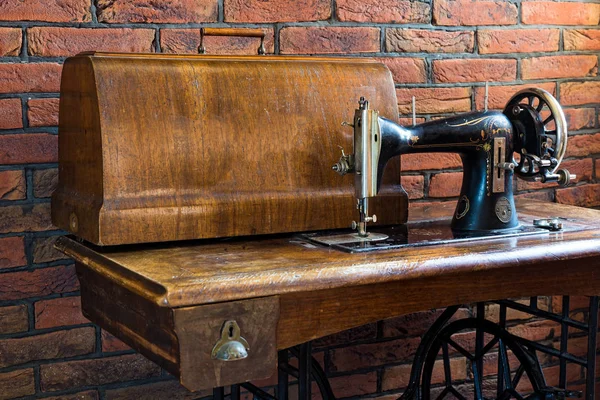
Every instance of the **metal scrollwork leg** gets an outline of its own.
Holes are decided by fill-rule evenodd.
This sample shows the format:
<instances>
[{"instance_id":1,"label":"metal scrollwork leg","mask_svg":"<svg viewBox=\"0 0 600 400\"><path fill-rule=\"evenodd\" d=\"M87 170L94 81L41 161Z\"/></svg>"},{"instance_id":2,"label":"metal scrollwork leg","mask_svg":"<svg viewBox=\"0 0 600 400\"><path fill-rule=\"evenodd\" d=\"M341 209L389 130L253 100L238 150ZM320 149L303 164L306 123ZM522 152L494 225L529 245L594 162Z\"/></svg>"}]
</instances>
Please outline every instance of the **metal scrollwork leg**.
<instances>
[{"instance_id":1,"label":"metal scrollwork leg","mask_svg":"<svg viewBox=\"0 0 600 400\"><path fill-rule=\"evenodd\" d=\"M498 344L503 380L502 385L504 389L498 394L497 399L524 398L534 398L545 399L549 393L539 363L535 354L522 346L515 341L513 336L496 324L489 321L477 318L469 318L452 322L443 329L436 338L430 349L423 366L422 391L422 400L428 400L432 398L432 375L438 354L442 351L443 355L443 367L447 378L451 378L449 352L449 347L466 358L471 365L473 376L473 390L475 399L489 398L489 394L485 395L482 382L484 357ZM476 347L474 353L458 343L452 336L471 330L476 330ZM450 393L460 399L467 399L453 384L452 379L445 379L445 386L441 393L435 397L441 399ZM517 392L517 387L524 373L528 376L535 397L521 395ZM508 361L507 348L511 350L520 364L516 375L511 379L511 371ZM483 344L484 335L492 336L487 344Z\"/></svg>"},{"instance_id":2,"label":"metal scrollwork leg","mask_svg":"<svg viewBox=\"0 0 600 400\"><path fill-rule=\"evenodd\" d=\"M323 399L335 400L335 395L334 397L333 391L325 374L325 373L315 358L309 355L310 365L311 377L316 383ZM298 358L302 357L301 351L298 350L298 348L293 348L289 350L291 354Z\"/></svg>"},{"instance_id":3,"label":"metal scrollwork leg","mask_svg":"<svg viewBox=\"0 0 600 400\"><path fill-rule=\"evenodd\" d=\"M277 379L278 383L274 396L262 389L250 383L244 383L231 386L231 400L240 400L240 388L243 388L252 394L254 399L261 400L288 400L289 396L290 377L296 378L298 387L298 400L311 400L312 382L314 381L319 389L322 400L336 400L324 370L311 353L312 347L310 342L298 346L278 352L278 375ZM224 400L225 395L224 388L213 388L213 396L214 400ZM290 357L296 358L298 367L290 365Z\"/></svg>"},{"instance_id":4,"label":"metal scrollwork leg","mask_svg":"<svg viewBox=\"0 0 600 400\"><path fill-rule=\"evenodd\" d=\"M599 299L596 295L590 298L588 327L588 345L587 360L586 383L586 400L595 400L596 359L596 351L597 337L598 323L599 303Z\"/></svg>"},{"instance_id":5,"label":"metal scrollwork leg","mask_svg":"<svg viewBox=\"0 0 600 400\"><path fill-rule=\"evenodd\" d=\"M554 313L538 308L538 297L531 297L529 304L518 303L510 300L496 301L500 306L499 324L486 320L484 303L477 304L477 317L450 322L459 306L449 307L438 319L423 337L414 359L409 386L399 400L443 399L447 394L459 399L470 397L477 399L560 399L571 397L581 397L581 393L567 389L566 372L567 363L575 363L587 369L586 380L586 399L590 400L594 399L595 383L595 366L599 303L598 297L590 297L588 324L570 318L569 297L565 296L562 301L562 313ZM561 327L560 349L513 335L506 330L506 314L508 308L516 310L559 323ZM538 352L558 358L560 371L558 387L551 387L546 384L542 368L538 359ZM586 332L588 336L588 351L587 358L581 358L567 352L567 339L571 328ZM470 379L463 374L462 378L453 375L451 357L465 358L472 375ZM498 359L496 379L483 380L484 357L492 355ZM468 347L459 339L466 331L473 336ZM436 366L443 369L443 374L433 374ZM529 380L529 385L518 386L525 378ZM490 383L495 384L495 389L490 389ZM442 383L441 387L433 383ZM521 394L519 390L528 392Z\"/></svg>"},{"instance_id":6,"label":"metal scrollwork leg","mask_svg":"<svg viewBox=\"0 0 600 400\"><path fill-rule=\"evenodd\" d=\"M426 333L423 337L414 358L409 384L403 395L399 399L404 400L420 399L420 389L419 385L421 378L421 372L423 367L423 363L428 352L435 339L439 333L456 312L459 308L459 306L452 306L447 308Z\"/></svg>"},{"instance_id":7,"label":"metal scrollwork leg","mask_svg":"<svg viewBox=\"0 0 600 400\"><path fill-rule=\"evenodd\" d=\"M557 314L538 308L537 297L531 297L529 305L507 300L496 301L500 308L498 324L485 319L485 303L477 303L477 317L451 321L460 306L448 307L432 325L423 337L415 355L408 387L399 400L444 399L448 394L458 399L467 399L466 393L477 400L506 400L513 399L536 400L564 399L570 397L581 397L581 392L567 390L566 373L567 362L580 365L587 369L586 382L586 400L593 400L595 391L596 354L599 302L599 297L590 297L588 324L570 318L569 298L565 296L562 303L562 312ZM322 367L311 354L311 342L278 352L278 384L273 395L249 383L231 386L231 400L239 400L241 387L251 393L256 400L289 400L290 377L296 379L299 400L311 400L312 382L316 383L323 400L335 400L335 396ZM509 308L559 323L561 327L560 349L535 342L513 335L506 329L506 315ZM542 368L538 359L537 353L544 353L559 358L560 373L558 388L551 387L546 384ZM586 332L588 336L588 353L586 358L581 358L567 352L567 339L570 328ZM469 365L473 380L469 380L464 376L453 383L453 357L464 357ZM484 358L493 353L497 358L497 371L494 389L489 384L495 381L488 376L484 382ZM472 332L471 347L458 339L463 332ZM213 395L215 400L225 400L224 388L214 388ZM526 378L529 382L527 393L521 393L519 384ZM436 365L443 368L443 375L434 375ZM289 363L292 358L297 358L297 367ZM434 376L441 385L434 385Z\"/></svg>"}]
</instances>

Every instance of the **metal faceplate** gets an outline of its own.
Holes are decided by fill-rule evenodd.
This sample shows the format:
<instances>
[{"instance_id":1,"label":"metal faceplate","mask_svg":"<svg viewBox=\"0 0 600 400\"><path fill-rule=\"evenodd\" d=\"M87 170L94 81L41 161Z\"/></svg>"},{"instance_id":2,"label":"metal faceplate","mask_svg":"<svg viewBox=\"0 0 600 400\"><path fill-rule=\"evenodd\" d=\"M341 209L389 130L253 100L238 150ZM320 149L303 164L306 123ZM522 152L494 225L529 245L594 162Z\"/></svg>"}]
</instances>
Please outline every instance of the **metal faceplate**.
<instances>
[{"instance_id":1,"label":"metal faceplate","mask_svg":"<svg viewBox=\"0 0 600 400\"><path fill-rule=\"evenodd\" d=\"M355 197L359 199L377 196L377 170L381 148L380 131L377 111L366 108L367 109L357 109L355 113L354 126L355 126L354 145L355 175Z\"/></svg>"},{"instance_id":2,"label":"metal faceplate","mask_svg":"<svg viewBox=\"0 0 600 400\"><path fill-rule=\"evenodd\" d=\"M535 227L522 225L514 229L482 232L453 232L448 221L436 221L432 222L374 228L378 232L369 232L370 235L378 234L387 235L388 238L380 240L366 240L357 238L346 230L318 232L303 234L296 238L327 246L341 251L353 253L378 251L399 249L407 247L418 247L487 239L506 238L525 235L542 234L548 235L548 230Z\"/></svg>"}]
</instances>

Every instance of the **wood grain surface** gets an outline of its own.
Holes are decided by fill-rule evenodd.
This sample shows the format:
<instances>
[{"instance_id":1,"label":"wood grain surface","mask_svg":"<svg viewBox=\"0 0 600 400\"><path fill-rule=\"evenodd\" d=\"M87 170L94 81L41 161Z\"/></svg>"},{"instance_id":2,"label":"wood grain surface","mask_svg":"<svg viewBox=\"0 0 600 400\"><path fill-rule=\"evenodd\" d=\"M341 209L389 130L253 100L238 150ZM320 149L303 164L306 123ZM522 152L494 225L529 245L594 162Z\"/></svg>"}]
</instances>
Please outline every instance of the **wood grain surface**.
<instances>
[{"instance_id":1,"label":"wood grain surface","mask_svg":"<svg viewBox=\"0 0 600 400\"><path fill-rule=\"evenodd\" d=\"M323 247L306 247L293 242L292 236L195 241L176 243L102 248L84 245L67 238L60 238L57 245L68 255L102 273L113 277L130 290L162 306L179 307L298 292L302 292L416 279L481 270L490 270L525 266L562 259L577 259L600 254L600 238L597 234L600 211L527 200L518 202L519 213L522 220L531 224L533 219L548 216L564 216L571 219L564 224L571 230L563 232L503 239L483 240L444 245L408 248L364 254L350 254ZM453 211L453 202L443 207L410 210L420 220L440 219L444 213L448 221Z\"/></svg>"},{"instance_id":2,"label":"wood grain surface","mask_svg":"<svg viewBox=\"0 0 600 400\"><path fill-rule=\"evenodd\" d=\"M353 176L339 177L330 167L340 156L340 145L348 152L352 151L352 129L340 125L352 118L359 98L364 95L382 115L395 120L397 116L397 102L391 73L384 65L368 59L338 58L243 56L141 55L88 53L67 59L62 74L59 131L59 183L52 199L52 218L55 225L95 244L110 245L291 232L347 227L355 216ZM400 161L391 163L386 170L384 194L371 203L381 225L406 221L407 197L399 183Z\"/></svg>"},{"instance_id":3,"label":"wood grain surface","mask_svg":"<svg viewBox=\"0 0 600 400\"><path fill-rule=\"evenodd\" d=\"M277 350L363 324L422 310L458 304L525 296L550 295L600 295L600 211L521 199L516 204L522 222L530 224L535 217L564 217L565 230L557 233L400 249L363 254L349 254L323 247L305 246L294 242L292 235L197 241L165 244L106 247L96 247L64 236L57 241L58 248L76 260L77 273L81 280L82 306L86 316L174 374L191 390L213 387L218 382L216 371L239 382L257 378L269 369ZM229 319L243 320L242 336L248 331L253 338L259 332L270 340L259 345L261 369L237 368L235 361L215 369L206 359L220 331L218 325ZM411 206L411 221L450 221L455 205L451 202L439 207Z\"/></svg>"},{"instance_id":4,"label":"wood grain surface","mask_svg":"<svg viewBox=\"0 0 600 400\"><path fill-rule=\"evenodd\" d=\"M244 380L266 379L273 375L277 368L276 334L279 311L279 300L275 297L248 300L209 305L201 307L192 307L178 308L173 311L175 331L178 339L180 359L180 380L183 385L192 390L197 390L209 387L218 387L239 383L242 376ZM211 354L214 345L220 338L221 327L226 320L235 320L240 328L241 336L249 343L248 358L232 361L224 361L212 359Z\"/></svg>"}]
</instances>

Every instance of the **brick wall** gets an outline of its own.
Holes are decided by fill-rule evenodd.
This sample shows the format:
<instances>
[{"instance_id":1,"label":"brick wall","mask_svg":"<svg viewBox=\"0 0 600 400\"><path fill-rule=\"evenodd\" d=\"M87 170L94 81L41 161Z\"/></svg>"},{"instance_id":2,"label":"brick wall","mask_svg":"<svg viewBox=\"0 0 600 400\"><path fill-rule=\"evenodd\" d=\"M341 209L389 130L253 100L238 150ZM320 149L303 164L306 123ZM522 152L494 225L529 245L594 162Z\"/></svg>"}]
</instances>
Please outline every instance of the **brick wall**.
<instances>
[{"instance_id":1,"label":"brick wall","mask_svg":"<svg viewBox=\"0 0 600 400\"><path fill-rule=\"evenodd\" d=\"M415 95L419 122L451 113L483 109L484 82L489 81L489 108L501 108L517 89L534 85L553 92L565 107L571 133L565 166L578 175L577 185L566 189L518 181L518 195L590 207L600 206L600 81L598 74L600 3L596 1L462 0L269 0L0 0L0 400L28 396L58 399L153 399L192 398L173 379L110 335L81 317L77 283L72 262L53 250L52 243L58 232L49 222L49 197L57 181L57 110L61 64L67 56L86 50L195 53L200 26L262 27L267 33L267 51L277 54L338 54L376 57L389 66L396 81L400 116L409 117L411 96ZM407 382L408 364L422 333L437 313L433 311L373 324L318 341L315 355L324 363L337 396L383 396L400 392ZM404 184L414 201L448 201L456 198L461 178L459 159L455 155L412 155L404 158ZM555 341L558 333L555 325L512 314L514 330L537 340ZM258 45L256 39L210 38L206 38L208 53L252 53ZM585 338L571 339L572 351L585 352ZM569 368L569 379L581 383L581 369ZM559 306L551 298L541 303L550 310ZM556 366L550 366L549 375L556 377ZM576 299L579 308L584 308L584 299ZM458 368L465 377L471 372Z\"/></svg>"}]
</instances>

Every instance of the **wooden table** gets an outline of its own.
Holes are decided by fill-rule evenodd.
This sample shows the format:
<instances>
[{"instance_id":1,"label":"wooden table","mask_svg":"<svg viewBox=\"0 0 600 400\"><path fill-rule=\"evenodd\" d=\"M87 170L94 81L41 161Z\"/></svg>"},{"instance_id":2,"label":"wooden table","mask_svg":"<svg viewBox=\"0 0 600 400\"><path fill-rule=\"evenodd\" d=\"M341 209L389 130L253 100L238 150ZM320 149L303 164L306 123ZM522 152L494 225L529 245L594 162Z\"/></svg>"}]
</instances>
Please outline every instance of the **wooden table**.
<instances>
[{"instance_id":1,"label":"wooden table","mask_svg":"<svg viewBox=\"0 0 600 400\"><path fill-rule=\"evenodd\" d=\"M565 230L540 235L476 241L361 254L350 254L328 248L294 243L291 235L255 237L213 241L198 241L100 248L87 245L67 237L60 238L57 247L76 260L77 273L80 278L83 310L87 317L180 378L183 385L192 391L272 376L277 367L277 351L356 326L417 311L460 304L516 297L546 295L600 295L600 211L521 199L517 205L521 221L530 225L535 217L564 217ZM248 358L234 361L221 361L210 358L213 348L221 336L221 329L225 321L236 321L249 345ZM449 203L441 207L418 206L411 208L411 221L449 220L455 204Z\"/></svg>"}]
</instances>

